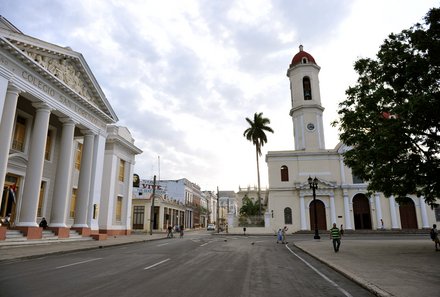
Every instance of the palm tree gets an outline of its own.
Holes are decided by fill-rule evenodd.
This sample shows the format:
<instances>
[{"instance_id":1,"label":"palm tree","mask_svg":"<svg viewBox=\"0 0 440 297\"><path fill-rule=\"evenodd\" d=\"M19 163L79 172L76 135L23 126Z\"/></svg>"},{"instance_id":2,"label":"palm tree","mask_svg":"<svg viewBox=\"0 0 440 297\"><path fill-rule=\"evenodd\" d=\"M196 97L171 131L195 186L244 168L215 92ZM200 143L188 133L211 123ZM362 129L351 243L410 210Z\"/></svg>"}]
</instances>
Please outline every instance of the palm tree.
<instances>
[{"instance_id":1,"label":"palm tree","mask_svg":"<svg viewBox=\"0 0 440 297\"><path fill-rule=\"evenodd\" d=\"M262 154L261 152L261 148L267 141L267 137L265 131L269 132L274 133L271 127L269 127L270 121L268 118L264 118L261 111L261 113L255 113L253 122L250 118L246 118L246 120L251 126L244 131L243 136L254 144L256 148L257 171L258 181L258 195L259 211L259 215L261 215L261 202L260 183L259 162L259 158Z\"/></svg>"}]
</instances>

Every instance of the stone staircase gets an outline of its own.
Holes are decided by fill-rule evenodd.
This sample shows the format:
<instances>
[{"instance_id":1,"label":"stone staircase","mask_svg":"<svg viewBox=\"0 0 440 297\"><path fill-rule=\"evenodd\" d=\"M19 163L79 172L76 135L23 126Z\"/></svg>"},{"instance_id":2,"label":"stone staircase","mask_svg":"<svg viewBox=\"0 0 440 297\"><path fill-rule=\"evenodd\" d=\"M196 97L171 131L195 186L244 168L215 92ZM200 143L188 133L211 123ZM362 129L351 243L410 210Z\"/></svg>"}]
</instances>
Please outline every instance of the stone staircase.
<instances>
[{"instance_id":1,"label":"stone staircase","mask_svg":"<svg viewBox=\"0 0 440 297\"><path fill-rule=\"evenodd\" d=\"M6 233L6 237L5 241L26 241L27 239L23 234L21 231L17 230L7 230Z\"/></svg>"},{"instance_id":2,"label":"stone staircase","mask_svg":"<svg viewBox=\"0 0 440 297\"><path fill-rule=\"evenodd\" d=\"M82 235L78 233L78 232L74 230L70 230L69 234L69 238L72 239L83 239Z\"/></svg>"},{"instance_id":3,"label":"stone staircase","mask_svg":"<svg viewBox=\"0 0 440 297\"><path fill-rule=\"evenodd\" d=\"M49 230L43 230L42 233L42 240L57 240L58 238L59 237L55 235L53 231Z\"/></svg>"},{"instance_id":4,"label":"stone staircase","mask_svg":"<svg viewBox=\"0 0 440 297\"><path fill-rule=\"evenodd\" d=\"M36 243L59 242L80 241L93 240L93 237L84 237L75 230L69 230L69 238L59 238L53 231L49 230L42 230L42 239L37 239L29 240L25 237L21 231L12 229L8 229L6 232L6 237L4 241L0 241L0 246L7 245L17 245Z\"/></svg>"}]
</instances>

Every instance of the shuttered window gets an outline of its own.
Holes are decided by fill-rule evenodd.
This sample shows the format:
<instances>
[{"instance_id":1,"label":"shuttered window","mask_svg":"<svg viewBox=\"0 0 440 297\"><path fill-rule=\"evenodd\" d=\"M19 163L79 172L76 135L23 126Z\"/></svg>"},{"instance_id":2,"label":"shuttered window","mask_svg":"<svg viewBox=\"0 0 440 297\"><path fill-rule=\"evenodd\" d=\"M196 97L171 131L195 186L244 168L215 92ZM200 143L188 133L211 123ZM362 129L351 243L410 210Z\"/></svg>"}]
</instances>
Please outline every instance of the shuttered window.
<instances>
[{"instance_id":1,"label":"shuttered window","mask_svg":"<svg viewBox=\"0 0 440 297\"><path fill-rule=\"evenodd\" d=\"M15 127L13 140L12 144L12 148L19 151L24 152L25 147L26 127L26 119L20 116L17 116L16 124Z\"/></svg>"}]
</instances>

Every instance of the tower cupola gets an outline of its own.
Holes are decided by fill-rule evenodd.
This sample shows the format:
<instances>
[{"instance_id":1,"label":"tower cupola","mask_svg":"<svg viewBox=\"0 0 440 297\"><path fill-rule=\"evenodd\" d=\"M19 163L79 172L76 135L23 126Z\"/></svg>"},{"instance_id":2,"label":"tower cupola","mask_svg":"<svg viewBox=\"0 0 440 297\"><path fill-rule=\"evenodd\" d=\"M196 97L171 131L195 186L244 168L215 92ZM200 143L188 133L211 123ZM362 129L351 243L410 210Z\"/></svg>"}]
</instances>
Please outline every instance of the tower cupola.
<instances>
[{"instance_id":1,"label":"tower cupola","mask_svg":"<svg viewBox=\"0 0 440 297\"><path fill-rule=\"evenodd\" d=\"M299 47L299 52L294 56L290 65L290 67L300 64L306 64L311 63L316 64L315 60L312 55L311 55L307 52L303 50L303 46L301 44Z\"/></svg>"}]
</instances>

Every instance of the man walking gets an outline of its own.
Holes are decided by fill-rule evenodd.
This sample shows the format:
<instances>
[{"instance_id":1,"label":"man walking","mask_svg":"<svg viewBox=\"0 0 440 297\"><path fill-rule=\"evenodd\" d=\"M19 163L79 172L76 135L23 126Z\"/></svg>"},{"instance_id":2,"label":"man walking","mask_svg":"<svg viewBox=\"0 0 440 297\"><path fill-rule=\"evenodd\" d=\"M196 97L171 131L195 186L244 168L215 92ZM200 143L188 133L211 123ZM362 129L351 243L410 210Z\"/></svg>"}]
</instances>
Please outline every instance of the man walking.
<instances>
[{"instance_id":1,"label":"man walking","mask_svg":"<svg viewBox=\"0 0 440 297\"><path fill-rule=\"evenodd\" d=\"M334 240L333 241L333 243L334 251L337 252L339 251L339 249L341 241L341 234L339 229L337 228L336 223L333 223L333 227L330 230L330 239Z\"/></svg>"},{"instance_id":2,"label":"man walking","mask_svg":"<svg viewBox=\"0 0 440 297\"><path fill-rule=\"evenodd\" d=\"M169 225L168 228L167 238L173 238L173 234L171 225Z\"/></svg>"},{"instance_id":3,"label":"man walking","mask_svg":"<svg viewBox=\"0 0 440 297\"><path fill-rule=\"evenodd\" d=\"M438 233L437 226L436 224L433 224L433 227L430 232L430 236L433 241L434 241L435 245L435 250L438 251L439 251L438 245L439 247L440 245L440 241L438 237Z\"/></svg>"},{"instance_id":4,"label":"man walking","mask_svg":"<svg viewBox=\"0 0 440 297\"><path fill-rule=\"evenodd\" d=\"M286 239L286 233L288 229L287 226L283 226L285 227L282 229L282 244L286 244L288 243Z\"/></svg>"}]
</instances>

